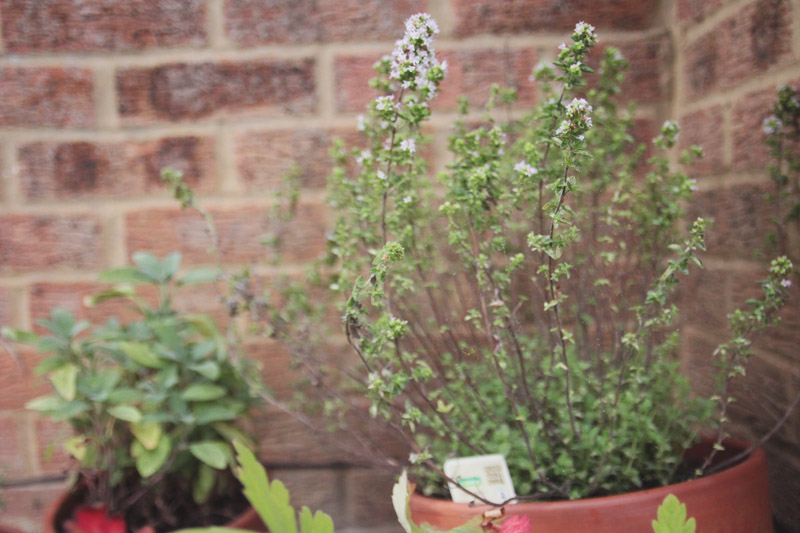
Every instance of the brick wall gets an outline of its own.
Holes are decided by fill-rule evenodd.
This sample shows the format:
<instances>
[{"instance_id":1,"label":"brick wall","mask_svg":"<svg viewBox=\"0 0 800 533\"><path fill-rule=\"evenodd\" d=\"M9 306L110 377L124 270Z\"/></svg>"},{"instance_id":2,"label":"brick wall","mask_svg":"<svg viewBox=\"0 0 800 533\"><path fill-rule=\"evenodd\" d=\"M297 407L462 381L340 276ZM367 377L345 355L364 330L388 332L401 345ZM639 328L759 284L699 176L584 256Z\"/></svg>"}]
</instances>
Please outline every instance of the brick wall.
<instances>
[{"instance_id":1,"label":"brick wall","mask_svg":"<svg viewBox=\"0 0 800 533\"><path fill-rule=\"evenodd\" d=\"M800 82L800 4L788 0L711 1L677 0L671 8L669 29L674 45L672 115L681 122L684 134L681 141L684 146L694 143L704 145L705 157L695 170L699 188L692 211L715 218L708 240L707 268L689 289L683 302L691 314L685 319L683 342L684 362L699 388L707 389L708 354L725 338L726 312L761 292L752 280L762 279L762 264L754 260L752 251L762 245L762 234L770 229L771 208L763 196L773 188L767 172L768 150L763 144L762 120L769 114L779 86L788 84L797 87ZM800 390L800 318L796 300L783 315L784 326L775 334L758 339L755 358L748 369L748 374L734 389L738 402L733 405L734 433L746 439L766 434ZM795 412L783 429L768 444L773 508L780 521L792 532L800 521L800 413ZM796 226L790 251L796 264L800 257ZM791 292L795 300L800 298L796 285Z\"/></svg>"},{"instance_id":2,"label":"brick wall","mask_svg":"<svg viewBox=\"0 0 800 533\"><path fill-rule=\"evenodd\" d=\"M707 145L708 158L701 166L701 197L724 219L708 275L724 281L728 302L755 265L743 258L728 262L730 252L740 252L742 225L765 178L757 147L762 104L777 84L800 80L800 8L790 2L739 1L487 0L125 0L0 0L0 321L26 328L57 303L88 317L81 298L98 286L93 283L99 270L124 264L131 253L143 248L159 253L179 248L190 265L208 262L203 231L196 220L181 213L159 184L158 170L167 165L180 169L216 215L228 262L241 265L263 257L258 242L276 183L294 159L302 162L302 212L287 254L290 269L319 252L326 218L322 200L329 138L352 131L356 115L371 96L366 87L374 60L391 49L406 17L419 11L431 11L443 30L437 48L449 60L450 75L436 104L434 165L443 165L446 130L460 92L479 100L493 81L516 84L525 105L538 97L527 76L539 59L549 59L578 19L597 25L602 41L620 46L633 65L627 93L641 102L638 119L646 130L671 115L697 127L693 135ZM270 412L259 421L262 456L293 490L294 500L327 510L342 531L396 530L389 505L390 477L349 466L312 436ZM47 446L65 431L22 410L23 403L48 388L5 356L0 358L0 467L7 483L0 519L37 532L40 509L54 496L66 459L57 453L48 459ZM759 363L755 379L777 379L774 391L787 395L797 387L796 339L782 339ZM777 472L798 472L800 465L788 450L800 441L800 423L796 418L770 450ZM791 512L792 476L776 474L776 508L787 517ZM685 361L714 340L713 334L696 327L689 330ZM270 370L280 366L281 353L268 347L254 352ZM183 305L211 311L217 302L197 294ZM37 355L23 352L25 367L34 367Z\"/></svg>"}]
</instances>

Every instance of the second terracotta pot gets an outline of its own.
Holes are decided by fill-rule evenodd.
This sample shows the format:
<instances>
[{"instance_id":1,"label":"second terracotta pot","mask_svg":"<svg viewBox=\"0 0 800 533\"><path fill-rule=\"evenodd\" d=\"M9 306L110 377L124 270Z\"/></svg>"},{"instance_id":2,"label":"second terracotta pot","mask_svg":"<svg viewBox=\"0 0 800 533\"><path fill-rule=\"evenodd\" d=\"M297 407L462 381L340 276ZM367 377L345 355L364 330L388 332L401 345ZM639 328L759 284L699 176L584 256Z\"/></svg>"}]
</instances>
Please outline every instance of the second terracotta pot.
<instances>
[{"instance_id":1,"label":"second terracotta pot","mask_svg":"<svg viewBox=\"0 0 800 533\"><path fill-rule=\"evenodd\" d=\"M642 533L651 532L657 509L667 495L673 494L686 504L688 515L696 519L698 533L773 533L765 453L760 447L741 463L713 475L667 486L619 495L570 501L517 503L505 506L505 516L525 515L531 519L532 533ZM481 514L491 507L455 503L448 500L429 498L414 493L410 502L412 518L418 524L427 523L447 530L464 523L477 514ZM711 446L707 441L687 451L687 457L705 457ZM733 454L747 448L745 443L726 440L726 454Z\"/></svg>"}]
</instances>

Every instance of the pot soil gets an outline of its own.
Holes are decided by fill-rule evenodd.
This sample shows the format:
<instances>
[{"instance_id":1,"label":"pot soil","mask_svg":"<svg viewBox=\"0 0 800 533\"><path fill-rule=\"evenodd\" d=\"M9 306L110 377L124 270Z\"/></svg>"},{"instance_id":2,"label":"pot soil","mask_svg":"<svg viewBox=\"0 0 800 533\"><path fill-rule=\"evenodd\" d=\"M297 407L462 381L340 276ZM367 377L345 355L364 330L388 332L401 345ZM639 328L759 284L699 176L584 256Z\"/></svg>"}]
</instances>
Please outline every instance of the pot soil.
<instances>
[{"instance_id":1,"label":"pot soil","mask_svg":"<svg viewBox=\"0 0 800 533\"><path fill-rule=\"evenodd\" d=\"M44 519L44 533L64 533L63 524L73 517L76 509L83 503L84 495L80 488L73 488L67 490L59 496L49 509ZM255 531L266 531L266 528L255 510L248 506L243 512L225 524L208 524L212 525L238 529L243 529ZM148 526L142 529L138 529L136 533L153 533L153 529ZM202 527L188 524L181 527ZM206 505L213 505L212 502Z\"/></svg>"},{"instance_id":2,"label":"pot soil","mask_svg":"<svg viewBox=\"0 0 800 533\"><path fill-rule=\"evenodd\" d=\"M686 505L688 516L696 518L698 533L773 533L765 453L759 447L743 461L723 471L701 478L657 488L618 495L570 501L546 502L526 502L507 505L504 509L504 516L523 515L530 517L533 533L641 533L651 531L658 507L667 495L673 494ZM410 497L411 518L418 524L426 522L443 529L453 528L468 521L471 517L489 510L490 506L472 506L441 499L429 498L415 493ZM710 452L711 442L704 442L689 449L686 454L687 461L700 460ZM724 443L726 451L717 455L720 461L747 448L747 444L740 441L728 440Z\"/></svg>"}]
</instances>

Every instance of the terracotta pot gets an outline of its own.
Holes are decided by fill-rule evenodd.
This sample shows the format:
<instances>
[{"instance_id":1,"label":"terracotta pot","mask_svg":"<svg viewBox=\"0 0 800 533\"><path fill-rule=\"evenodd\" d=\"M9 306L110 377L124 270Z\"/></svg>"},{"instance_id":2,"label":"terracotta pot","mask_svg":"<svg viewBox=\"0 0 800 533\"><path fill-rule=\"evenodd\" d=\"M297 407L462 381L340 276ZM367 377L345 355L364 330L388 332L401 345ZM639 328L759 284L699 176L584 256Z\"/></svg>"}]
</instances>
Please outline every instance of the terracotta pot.
<instances>
[{"instance_id":1,"label":"terracotta pot","mask_svg":"<svg viewBox=\"0 0 800 533\"><path fill-rule=\"evenodd\" d=\"M657 509L667 495L673 494L686 504L688 515L696 519L698 533L773 533L765 453L759 447L747 459L732 467L709 476L663 487L618 495L571 501L518 503L505 506L504 516L525 515L531 519L532 533L642 533L651 532ZM490 506L473 506L413 494L410 505L413 520L419 524L426 522L444 529L453 528L488 510ZM746 443L730 440L725 442L726 452L718 454L721 460L747 448ZM686 452L687 459L701 459L710 451L711 442L704 442Z\"/></svg>"},{"instance_id":2,"label":"terracotta pot","mask_svg":"<svg viewBox=\"0 0 800 533\"><path fill-rule=\"evenodd\" d=\"M48 510L44 522L44 533L61 533L58 525L62 524L72 516L74 510L80 503L80 494L68 489L57 498ZM251 506L249 508L230 522L221 526L237 529L243 529L255 531L267 531L257 512ZM146 528L138 533L149 533L152 528Z\"/></svg>"}]
</instances>

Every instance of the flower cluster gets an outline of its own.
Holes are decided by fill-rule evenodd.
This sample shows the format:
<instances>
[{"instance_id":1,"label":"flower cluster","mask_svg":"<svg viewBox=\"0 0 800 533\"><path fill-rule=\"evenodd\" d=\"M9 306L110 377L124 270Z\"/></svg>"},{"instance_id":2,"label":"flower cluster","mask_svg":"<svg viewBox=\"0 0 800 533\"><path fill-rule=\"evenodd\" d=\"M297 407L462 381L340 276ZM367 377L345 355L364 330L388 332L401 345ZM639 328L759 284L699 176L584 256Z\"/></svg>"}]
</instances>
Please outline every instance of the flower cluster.
<instances>
[{"instance_id":1,"label":"flower cluster","mask_svg":"<svg viewBox=\"0 0 800 533\"><path fill-rule=\"evenodd\" d=\"M782 131L783 127L783 123L778 117L774 115L770 115L763 120L762 124L762 128L765 134L769 135L777 133Z\"/></svg>"},{"instance_id":2,"label":"flower cluster","mask_svg":"<svg viewBox=\"0 0 800 533\"><path fill-rule=\"evenodd\" d=\"M399 81L403 88L419 91L424 101L432 99L436 92L438 82L443 79L446 63L442 64L436 59L432 41L434 35L439 33L439 28L435 21L427 14L418 14L409 18L405 23L406 31L404 37L397 41L391 57L390 78Z\"/></svg>"},{"instance_id":3,"label":"flower cluster","mask_svg":"<svg viewBox=\"0 0 800 533\"><path fill-rule=\"evenodd\" d=\"M537 174L538 174L538 168L534 167L526 162L520 161L514 166L514 170L524 176L530 178Z\"/></svg>"},{"instance_id":4,"label":"flower cluster","mask_svg":"<svg viewBox=\"0 0 800 533\"><path fill-rule=\"evenodd\" d=\"M595 27L583 21L576 24L572 37L575 42L582 42L586 47L591 47L595 45L597 41L597 35L596 37Z\"/></svg>"},{"instance_id":5,"label":"flower cluster","mask_svg":"<svg viewBox=\"0 0 800 533\"><path fill-rule=\"evenodd\" d=\"M592 119L590 115L592 111L592 107L584 98L575 98L566 106L566 116L554 134L563 140L575 139L584 140L584 135L592 126Z\"/></svg>"}]
</instances>

